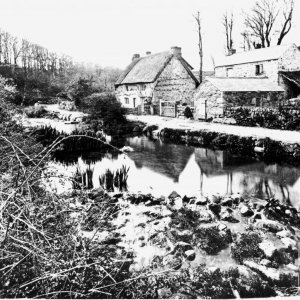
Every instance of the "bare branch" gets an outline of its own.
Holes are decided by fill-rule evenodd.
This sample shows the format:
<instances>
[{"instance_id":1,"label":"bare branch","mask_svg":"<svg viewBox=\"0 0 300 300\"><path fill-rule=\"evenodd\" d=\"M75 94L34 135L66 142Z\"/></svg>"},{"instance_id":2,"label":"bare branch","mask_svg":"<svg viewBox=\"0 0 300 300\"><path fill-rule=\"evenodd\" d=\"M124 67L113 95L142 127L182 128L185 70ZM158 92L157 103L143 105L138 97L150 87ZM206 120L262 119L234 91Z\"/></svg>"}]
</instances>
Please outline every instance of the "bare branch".
<instances>
[{"instance_id":1,"label":"bare branch","mask_svg":"<svg viewBox=\"0 0 300 300\"><path fill-rule=\"evenodd\" d=\"M201 23L200 13L198 10L195 16L194 14L194 18L195 20L197 25L198 41L199 56L200 60L199 73L199 83L201 84L203 80L203 75L202 77L203 69L203 51L202 40Z\"/></svg>"}]
</instances>

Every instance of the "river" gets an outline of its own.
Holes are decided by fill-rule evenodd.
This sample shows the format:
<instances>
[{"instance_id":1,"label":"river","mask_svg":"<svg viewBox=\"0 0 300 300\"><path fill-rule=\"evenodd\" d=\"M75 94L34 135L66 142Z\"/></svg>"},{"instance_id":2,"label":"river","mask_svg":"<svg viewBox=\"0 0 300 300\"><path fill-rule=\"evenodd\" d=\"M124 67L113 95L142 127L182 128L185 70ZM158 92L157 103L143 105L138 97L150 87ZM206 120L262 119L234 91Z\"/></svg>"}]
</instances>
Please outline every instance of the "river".
<instances>
[{"instance_id":1,"label":"river","mask_svg":"<svg viewBox=\"0 0 300 300\"><path fill-rule=\"evenodd\" d=\"M251 195L262 199L274 197L287 204L292 204L295 208L300 208L300 168L286 165L272 164L267 164L261 161L250 161L243 157L234 156L230 152L182 145L177 145L163 142L159 139L154 139L143 136L138 137L130 137L121 141L121 145L129 146L134 150L125 154L113 155L109 153L102 155L94 153L84 158L76 157L74 163L55 162L55 168L61 169L72 172L77 169L82 173L89 169L93 187L100 187L99 178L108 168L112 171L119 169L124 165L129 168L127 185L130 192L150 193L155 196L168 196L174 189L182 196L207 195L216 194L225 195L237 193Z\"/></svg>"}]
</instances>

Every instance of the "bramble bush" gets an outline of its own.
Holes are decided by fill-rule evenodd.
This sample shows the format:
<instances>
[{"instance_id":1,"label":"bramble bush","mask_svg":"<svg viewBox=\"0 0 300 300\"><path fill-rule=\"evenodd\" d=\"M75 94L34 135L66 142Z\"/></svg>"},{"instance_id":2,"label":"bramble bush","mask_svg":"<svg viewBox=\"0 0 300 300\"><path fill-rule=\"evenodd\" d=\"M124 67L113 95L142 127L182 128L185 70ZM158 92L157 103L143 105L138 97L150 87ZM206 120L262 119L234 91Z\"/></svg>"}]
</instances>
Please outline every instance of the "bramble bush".
<instances>
[{"instance_id":1,"label":"bramble bush","mask_svg":"<svg viewBox=\"0 0 300 300\"><path fill-rule=\"evenodd\" d=\"M225 113L227 117L236 119L237 125L243 126L256 127L256 126L273 129L294 130L300 130L300 112L299 108L295 107L288 107L288 106L277 108L279 109L272 108L250 107L245 107L242 106L238 107L227 108Z\"/></svg>"}]
</instances>

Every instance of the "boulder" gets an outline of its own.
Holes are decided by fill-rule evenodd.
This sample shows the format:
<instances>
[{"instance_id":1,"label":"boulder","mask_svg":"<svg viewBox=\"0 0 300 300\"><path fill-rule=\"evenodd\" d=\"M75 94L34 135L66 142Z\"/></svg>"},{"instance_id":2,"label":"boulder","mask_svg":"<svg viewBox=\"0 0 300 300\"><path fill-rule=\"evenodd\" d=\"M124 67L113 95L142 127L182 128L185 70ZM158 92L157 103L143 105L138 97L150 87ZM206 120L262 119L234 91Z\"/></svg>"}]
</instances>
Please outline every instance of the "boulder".
<instances>
[{"instance_id":1,"label":"boulder","mask_svg":"<svg viewBox=\"0 0 300 300\"><path fill-rule=\"evenodd\" d=\"M233 203L238 203L243 201L242 195L239 193L235 193L230 196L233 200L235 202Z\"/></svg>"},{"instance_id":2,"label":"boulder","mask_svg":"<svg viewBox=\"0 0 300 300\"><path fill-rule=\"evenodd\" d=\"M163 262L162 262L165 267L170 268L176 270L180 269L182 264L182 262L180 258L174 256L174 255L169 254L163 258Z\"/></svg>"},{"instance_id":3,"label":"boulder","mask_svg":"<svg viewBox=\"0 0 300 300\"><path fill-rule=\"evenodd\" d=\"M212 204L208 204L210 205L208 206L211 211L217 216L219 216L219 215L221 211L221 207L220 205L215 203L210 203Z\"/></svg>"},{"instance_id":4,"label":"boulder","mask_svg":"<svg viewBox=\"0 0 300 300\"><path fill-rule=\"evenodd\" d=\"M221 222L218 224L218 227L219 231L227 230L228 226L227 228L227 225Z\"/></svg>"},{"instance_id":5,"label":"boulder","mask_svg":"<svg viewBox=\"0 0 300 300\"><path fill-rule=\"evenodd\" d=\"M208 202L208 198L203 196L199 198L198 197L195 203L197 205L206 205Z\"/></svg>"},{"instance_id":6,"label":"boulder","mask_svg":"<svg viewBox=\"0 0 300 300\"><path fill-rule=\"evenodd\" d=\"M231 197L227 197L221 200L221 205L224 206L230 206L230 208L233 204L233 199Z\"/></svg>"},{"instance_id":7,"label":"boulder","mask_svg":"<svg viewBox=\"0 0 300 300\"><path fill-rule=\"evenodd\" d=\"M174 199L178 197L182 197L175 191L174 191L167 197L170 199Z\"/></svg>"},{"instance_id":8,"label":"boulder","mask_svg":"<svg viewBox=\"0 0 300 300\"><path fill-rule=\"evenodd\" d=\"M200 215L198 220L200 221L198 222L205 223L210 223L213 219L213 218L212 214L208 211L200 211L199 213Z\"/></svg>"},{"instance_id":9,"label":"boulder","mask_svg":"<svg viewBox=\"0 0 300 300\"><path fill-rule=\"evenodd\" d=\"M264 266L253 261L244 261L244 264L253 270L263 274L263 275L269 279L273 280L278 281L282 278L282 274L283 275L289 274L288 273L277 269Z\"/></svg>"},{"instance_id":10,"label":"boulder","mask_svg":"<svg viewBox=\"0 0 300 300\"><path fill-rule=\"evenodd\" d=\"M214 195L212 195L209 199L212 203L216 203L217 204L221 203L222 197L218 194Z\"/></svg>"},{"instance_id":11,"label":"boulder","mask_svg":"<svg viewBox=\"0 0 300 300\"><path fill-rule=\"evenodd\" d=\"M179 209L178 210L182 208L183 207L183 203L182 198L178 197L174 199L174 205L175 209Z\"/></svg>"},{"instance_id":12,"label":"boulder","mask_svg":"<svg viewBox=\"0 0 300 300\"><path fill-rule=\"evenodd\" d=\"M269 240L266 240L262 241L259 245L259 247L263 252L267 258L271 258L274 254L277 249L273 242Z\"/></svg>"},{"instance_id":13,"label":"boulder","mask_svg":"<svg viewBox=\"0 0 300 300\"><path fill-rule=\"evenodd\" d=\"M286 230L282 230L282 231L277 232L276 235L281 238L290 237L292 236L292 233L290 231Z\"/></svg>"},{"instance_id":14,"label":"boulder","mask_svg":"<svg viewBox=\"0 0 300 300\"><path fill-rule=\"evenodd\" d=\"M193 250L188 250L184 252L185 256L186 256L187 260L192 261L195 259L196 255L195 251Z\"/></svg>"},{"instance_id":15,"label":"boulder","mask_svg":"<svg viewBox=\"0 0 300 300\"><path fill-rule=\"evenodd\" d=\"M240 222L235 218L234 219L233 214L226 210L226 211L221 212L220 216L220 220L225 221L232 223L236 223Z\"/></svg>"},{"instance_id":16,"label":"boulder","mask_svg":"<svg viewBox=\"0 0 300 300\"><path fill-rule=\"evenodd\" d=\"M253 216L254 212L251 209L251 208L244 204L241 204L239 207L241 215L244 217L249 217Z\"/></svg>"},{"instance_id":17,"label":"boulder","mask_svg":"<svg viewBox=\"0 0 300 300\"><path fill-rule=\"evenodd\" d=\"M277 221L269 220L257 220L254 226L259 229L266 229L271 232L276 233L283 230L284 228L284 226Z\"/></svg>"}]
</instances>

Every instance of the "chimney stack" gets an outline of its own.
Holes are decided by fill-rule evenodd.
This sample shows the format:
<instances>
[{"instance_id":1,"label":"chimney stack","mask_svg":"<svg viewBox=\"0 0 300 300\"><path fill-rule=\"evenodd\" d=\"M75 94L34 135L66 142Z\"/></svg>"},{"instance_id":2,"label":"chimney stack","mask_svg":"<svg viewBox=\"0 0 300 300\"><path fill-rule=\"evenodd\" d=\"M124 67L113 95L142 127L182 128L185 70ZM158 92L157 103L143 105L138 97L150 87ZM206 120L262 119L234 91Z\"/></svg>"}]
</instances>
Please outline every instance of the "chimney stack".
<instances>
[{"instance_id":1,"label":"chimney stack","mask_svg":"<svg viewBox=\"0 0 300 300\"><path fill-rule=\"evenodd\" d=\"M175 47L171 47L171 53L176 57L180 57L181 55L181 47L173 46Z\"/></svg>"},{"instance_id":2,"label":"chimney stack","mask_svg":"<svg viewBox=\"0 0 300 300\"><path fill-rule=\"evenodd\" d=\"M133 61L140 58L140 54L134 54L132 58L132 62Z\"/></svg>"},{"instance_id":3,"label":"chimney stack","mask_svg":"<svg viewBox=\"0 0 300 300\"><path fill-rule=\"evenodd\" d=\"M236 49L228 49L228 53L227 56L232 56L230 55L236 54Z\"/></svg>"},{"instance_id":4,"label":"chimney stack","mask_svg":"<svg viewBox=\"0 0 300 300\"><path fill-rule=\"evenodd\" d=\"M147 51L146 54L147 55L151 55L151 51Z\"/></svg>"}]
</instances>

